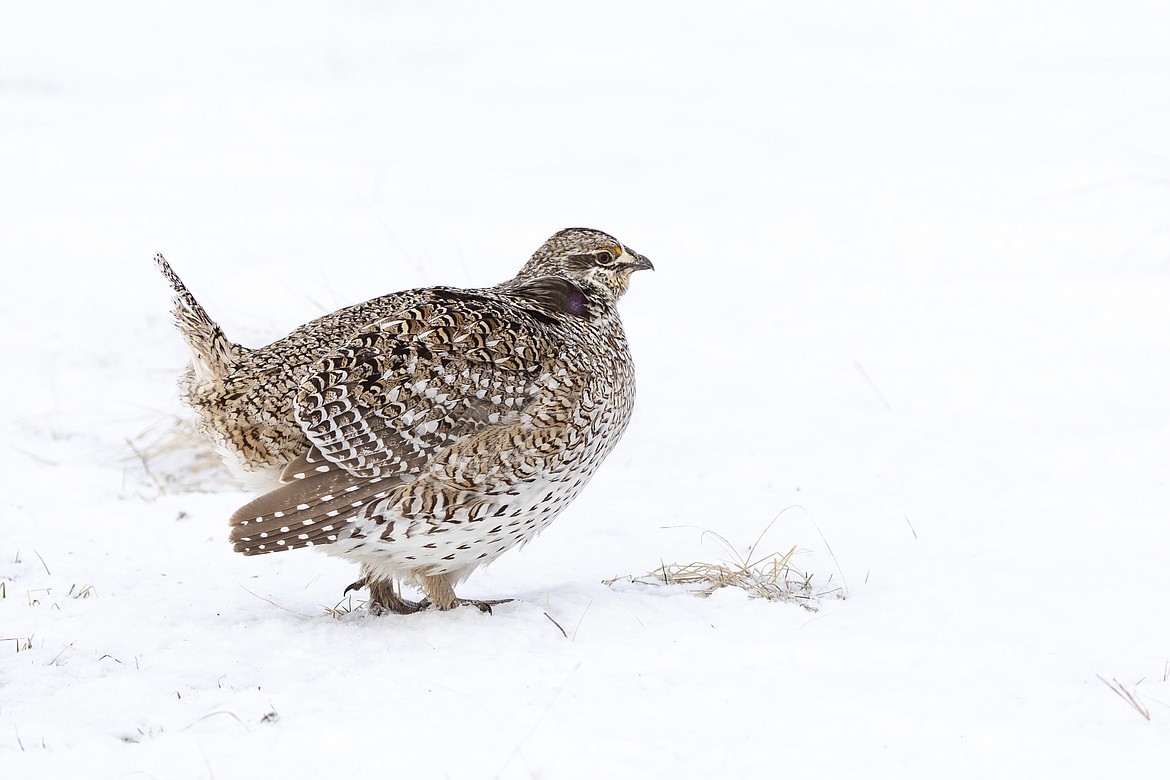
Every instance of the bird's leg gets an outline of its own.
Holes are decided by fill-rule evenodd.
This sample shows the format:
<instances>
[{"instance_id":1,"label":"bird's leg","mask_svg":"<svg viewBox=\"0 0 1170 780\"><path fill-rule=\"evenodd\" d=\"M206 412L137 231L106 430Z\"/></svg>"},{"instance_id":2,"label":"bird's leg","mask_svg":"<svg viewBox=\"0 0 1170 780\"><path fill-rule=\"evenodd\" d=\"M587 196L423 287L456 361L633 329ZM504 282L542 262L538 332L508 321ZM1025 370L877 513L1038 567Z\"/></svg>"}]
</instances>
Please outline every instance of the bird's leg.
<instances>
[{"instance_id":1,"label":"bird's leg","mask_svg":"<svg viewBox=\"0 0 1170 780\"><path fill-rule=\"evenodd\" d=\"M427 608L427 604L423 602L415 602L402 598L393 580L373 580L368 583L370 594L370 603L367 609L373 614L378 615L390 612L397 614L414 614Z\"/></svg>"},{"instance_id":2,"label":"bird's leg","mask_svg":"<svg viewBox=\"0 0 1170 780\"><path fill-rule=\"evenodd\" d=\"M473 606L485 613L492 614L492 606L512 601L512 599L484 600L463 599L456 596L447 575L421 575L418 580L428 597L421 602L425 606L434 606L443 611L449 610L459 606Z\"/></svg>"},{"instance_id":3,"label":"bird's leg","mask_svg":"<svg viewBox=\"0 0 1170 780\"><path fill-rule=\"evenodd\" d=\"M384 579L372 579L369 573L363 568L364 577L346 587L343 596L353 590L359 590L364 587L369 587L370 595L367 610L370 614L380 615L390 612L397 614L412 614L425 609L428 605L424 602L414 602L402 598L392 580Z\"/></svg>"}]
</instances>

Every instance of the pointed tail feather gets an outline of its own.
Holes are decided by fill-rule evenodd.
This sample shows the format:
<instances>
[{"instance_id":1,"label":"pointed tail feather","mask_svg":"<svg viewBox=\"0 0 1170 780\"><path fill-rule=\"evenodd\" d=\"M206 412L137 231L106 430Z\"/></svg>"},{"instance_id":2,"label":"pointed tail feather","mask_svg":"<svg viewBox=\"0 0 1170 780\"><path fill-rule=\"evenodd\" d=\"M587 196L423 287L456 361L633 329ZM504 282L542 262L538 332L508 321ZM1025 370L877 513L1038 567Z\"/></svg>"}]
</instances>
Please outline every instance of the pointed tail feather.
<instances>
[{"instance_id":1,"label":"pointed tail feather","mask_svg":"<svg viewBox=\"0 0 1170 780\"><path fill-rule=\"evenodd\" d=\"M202 381L220 379L228 373L232 365L238 361L242 348L227 339L221 328L207 313L190 292L162 255L156 253L154 260L160 271L170 284L175 293L174 317L177 325L192 353L192 363L197 379Z\"/></svg>"}]
</instances>

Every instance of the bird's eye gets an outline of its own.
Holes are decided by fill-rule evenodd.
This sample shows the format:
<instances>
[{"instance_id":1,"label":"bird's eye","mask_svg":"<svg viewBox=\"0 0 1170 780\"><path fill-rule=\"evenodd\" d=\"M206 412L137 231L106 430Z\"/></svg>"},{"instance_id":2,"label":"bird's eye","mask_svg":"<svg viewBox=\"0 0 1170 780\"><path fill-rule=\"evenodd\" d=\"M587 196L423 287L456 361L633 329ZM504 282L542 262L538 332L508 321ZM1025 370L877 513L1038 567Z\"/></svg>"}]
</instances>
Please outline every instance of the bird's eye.
<instances>
[{"instance_id":1,"label":"bird's eye","mask_svg":"<svg viewBox=\"0 0 1170 780\"><path fill-rule=\"evenodd\" d=\"M600 265L609 265L614 261L614 257L613 253L607 250L601 250L595 254L597 263Z\"/></svg>"}]
</instances>

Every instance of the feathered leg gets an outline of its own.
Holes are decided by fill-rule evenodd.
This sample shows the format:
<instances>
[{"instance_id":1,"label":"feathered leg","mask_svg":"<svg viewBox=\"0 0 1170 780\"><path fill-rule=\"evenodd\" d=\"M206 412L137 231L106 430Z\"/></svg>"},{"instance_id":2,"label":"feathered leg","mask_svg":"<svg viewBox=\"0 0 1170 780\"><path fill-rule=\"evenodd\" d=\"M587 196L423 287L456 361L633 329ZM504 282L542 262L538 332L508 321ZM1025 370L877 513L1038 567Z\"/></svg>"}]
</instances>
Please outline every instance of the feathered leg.
<instances>
[{"instance_id":1,"label":"feathered leg","mask_svg":"<svg viewBox=\"0 0 1170 780\"><path fill-rule=\"evenodd\" d=\"M364 587L369 587L370 597L367 609L372 615L380 615L389 612L397 614L412 614L427 608L428 604L424 602L414 602L402 598L394 582L387 579L374 579L365 565L362 565L362 578L348 586L342 594L347 594L352 590L359 590Z\"/></svg>"}]
</instances>

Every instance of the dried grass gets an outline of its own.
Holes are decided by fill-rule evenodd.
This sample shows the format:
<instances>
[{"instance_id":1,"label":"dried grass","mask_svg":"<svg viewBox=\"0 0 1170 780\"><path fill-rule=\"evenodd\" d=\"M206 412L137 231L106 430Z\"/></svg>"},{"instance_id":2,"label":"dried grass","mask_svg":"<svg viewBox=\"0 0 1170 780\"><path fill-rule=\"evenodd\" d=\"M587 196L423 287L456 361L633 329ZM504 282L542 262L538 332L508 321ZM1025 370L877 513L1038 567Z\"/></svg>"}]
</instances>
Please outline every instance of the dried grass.
<instances>
[{"instance_id":1,"label":"dried grass","mask_svg":"<svg viewBox=\"0 0 1170 780\"><path fill-rule=\"evenodd\" d=\"M702 534L717 541L727 554L726 559L715 563L699 561L684 564L663 562L656 568L640 576L629 575L602 581L607 585L623 582L653 586L682 586L698 597L708 597L717 590L728 587L740 588L754 598L798 604L809 611L818 611L820 594L814 591L811 574L800 571L791 562L798 549L794 546L784 553L776 552L757 557L758 548L764 536L771 527L770 523L743 556L739 554L731 543L720 534L707 530Z\"/></svg>"},{"instance_id":2,"label":"dried grass","mask_svg":"<svg viewBox=\"0 0 1170 780\"><path fill-rule=\"evenodd\" d=\"M1098 674L1097 678L1131 706L1144 720L1149 721L1151 718L1149 708L1136 696L1136 690L1131 691L1115 679L1107 680Z\"/></svg>"},{"instance_id":3,"label":"dried grass","mask_svg":"<svg viewBox=\"0 0 1170 780\"><path fill-rule=\"evenodd\" d=\"M16 653L33 649L33 636L31 635L26 637L0 637L0 642L6 642L11 641L15 643Z\"/></svg>"},{"instance_id":4,"label":"dried grass","mask_svg":"<svg viewBox=\"0 0 1170 780\"><path fill-rule=\"evenodd\" d=\"M136 436L125 441L131 453L126 458L128 465L126 475L139 489L155 496L191 492L213 492L238 486L216 453L211 443L197 431L193 419L176 416L168 416L151 425Z\"/></svg>"},{"instance_id":5,"label":"dried grass","mask_svg":"<svg viewBox=\"0 0 1170 780\"><path fill-rule=\"evenodd\" d=\"M368 605L367 600L360 600L355 603L352 595L346 595L336 604L332 607L322 605L324 610L324 614L336 620L340 620L352 613L365 609Z\"/></svg>"}]
</instances>

